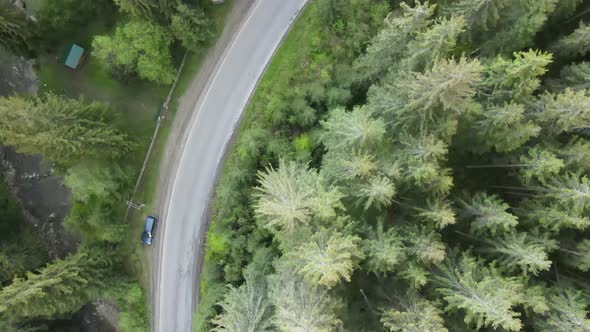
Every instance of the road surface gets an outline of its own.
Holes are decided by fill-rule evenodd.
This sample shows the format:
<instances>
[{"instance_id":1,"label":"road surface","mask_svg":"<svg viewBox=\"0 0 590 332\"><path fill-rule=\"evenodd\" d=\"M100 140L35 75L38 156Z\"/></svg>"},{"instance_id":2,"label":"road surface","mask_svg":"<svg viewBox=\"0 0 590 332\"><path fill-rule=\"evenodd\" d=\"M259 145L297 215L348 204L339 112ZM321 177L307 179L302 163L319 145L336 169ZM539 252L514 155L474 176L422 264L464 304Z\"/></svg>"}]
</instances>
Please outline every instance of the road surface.
<instances>
[{"instance_id":1,"label":"road surface","mask_svg":"<svg viewBox=\"0 0 590 332\"><path fill-rule=\"evenodd\" d=\"M153 330L157 332L190 332L192 316L196 305L197 267L201 240L208 216L207 210L218 172L222 164L225 151L245 107L257 83L274 52L307 0L255 0L235 37L219 60L214 71L209 77L194 108L195 115L188 125L188 135L180 147L180 154L175 166L171 167L173 174L167 196L167 203L160 216L160 226L155 235L156 246L155 274L152 278L153 296Z\"/></svg>"}]
</instances>

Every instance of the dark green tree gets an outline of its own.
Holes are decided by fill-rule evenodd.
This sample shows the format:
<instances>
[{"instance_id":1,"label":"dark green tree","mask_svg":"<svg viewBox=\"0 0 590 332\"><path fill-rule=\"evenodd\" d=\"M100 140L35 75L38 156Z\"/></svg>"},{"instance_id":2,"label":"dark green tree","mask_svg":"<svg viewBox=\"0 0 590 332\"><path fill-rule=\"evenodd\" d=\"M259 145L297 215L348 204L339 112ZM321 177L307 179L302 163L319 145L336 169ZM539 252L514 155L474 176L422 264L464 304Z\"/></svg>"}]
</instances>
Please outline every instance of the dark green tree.
<instances>
[{"instance_id":1,"label":"dark green tree","mask_svg":"<svg viewBox=\"0 0 590 332\"><path fill-rule=\"evenodd\" d=\"M68 165L84 157L116 158L132 150L135 146L126 135L109 124L113 116L110 109L106 105L95 102L87 103L82 100L68 99L53 94L49 94L42 98L35 98L29 99L17 97L0 98L0 140L3 144L13 146L21 153L39 154L56 163Z\"/></svg>"},{"instance_id":2,"label":"dark green tree","mask_svg":"<svg viewBox=\"0 0 590 332\"><path fill-rule=\"evenodd\" d=\"M29 49L29 45L31 34L30 26L34 24L33 22L29 22L26 17L24 12L15 7L10 0L0 0L0 47L4 48L16 54L21 54L26 53Z\"/></svg>"},{"instance_id":3,"label":"dark green tree","mask_svg":"<svg viewBox=\"0 0 590 332\"><path fill-rule=\"evenodd\" d=\"M170 28L176 39L180 40L184 47L190 50L197 50L204 46L208 40L213 36L213 23L211 19L205 15L204 11L200 8L192 8L185 4L179 3L176 8L175 12L171 18Z\"/></svg>"}]
</instances>

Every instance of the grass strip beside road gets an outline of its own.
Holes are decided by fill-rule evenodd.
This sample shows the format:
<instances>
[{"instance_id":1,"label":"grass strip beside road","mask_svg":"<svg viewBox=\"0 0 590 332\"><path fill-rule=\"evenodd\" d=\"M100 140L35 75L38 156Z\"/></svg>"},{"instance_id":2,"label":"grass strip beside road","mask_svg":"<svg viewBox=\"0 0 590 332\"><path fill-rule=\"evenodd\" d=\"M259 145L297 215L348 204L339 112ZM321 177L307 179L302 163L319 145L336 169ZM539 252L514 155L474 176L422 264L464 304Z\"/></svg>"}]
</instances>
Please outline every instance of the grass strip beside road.
<instances>
[{"instance_id":1,"label":"grass strip beside road","mask_svg":"<svg viewBox=\"0 0 590 332\"><path fill-rule=\"evenodd\" d=\"M229 149L220 175L217 191L224 178L242 168L240 160L237 156L240 144L244 141L244 136L249 130L265 124L262 118L267 117L264 113L267 108L268 101L273 99L275 95L280 95L293 88L293 80L297 76L317 41L317 32L320 28L320 23L317 18L317 7L315 2L311 2L303 11L279 47L265 72L244 113L236 133L234 143ZM222 298L225 292L227 283L223 278L223 269L214 258L213 251L228 250L229 244L210 240L212 239L226 239L221 223L216 217L224 206L217 202L217 197L213 197L212 223L207 233L206 253L204 258L199 289L199 304L193 318L193 328L195 332L202 332L210 330L209 320L216 314L215 306Z\"/></svg>"}]
</instances>

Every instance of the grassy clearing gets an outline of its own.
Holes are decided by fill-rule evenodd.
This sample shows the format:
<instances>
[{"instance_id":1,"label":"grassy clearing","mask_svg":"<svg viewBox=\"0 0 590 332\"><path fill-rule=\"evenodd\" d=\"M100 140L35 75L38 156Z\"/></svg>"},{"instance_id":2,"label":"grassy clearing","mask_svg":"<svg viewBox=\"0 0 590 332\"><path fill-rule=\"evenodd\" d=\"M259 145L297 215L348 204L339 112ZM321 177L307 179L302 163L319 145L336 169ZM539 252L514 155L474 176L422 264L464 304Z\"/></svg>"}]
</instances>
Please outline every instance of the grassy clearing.
<instances>
[{"instance_id":1,"label":"grassy clearing","mask_svg":"<svg viewBox=\"0 0 590 332\"><path fill-rule=\"evenodd\" d=\"M258 126L265 121L258 121L265 116L264 111L267 107L268 101L288 90L293 88L292 79L298 75L304 62L309 56L318 40L318 32L320 28L317 12L317 7L313 1L305 9L277 51L262 78L244 114L237 133L235 144L231 147L220 175L222 179L242 167L240 159L236 157L238 147L244 139L245 132ZM193 317L194 331L208 331L210 327L208 321L215 313L214 305L221 299L225 291L225 283L222 277L221 268L213 257L218 256L212 251L221 250L226 250L223 245L213 250L208 242L200 284L199 306ZM213 202L212 223L207 235L207 239L216 238L224 238L224 228L216 217L224 207L218 203L216 197Z\"/></svg>"}]
</instances>

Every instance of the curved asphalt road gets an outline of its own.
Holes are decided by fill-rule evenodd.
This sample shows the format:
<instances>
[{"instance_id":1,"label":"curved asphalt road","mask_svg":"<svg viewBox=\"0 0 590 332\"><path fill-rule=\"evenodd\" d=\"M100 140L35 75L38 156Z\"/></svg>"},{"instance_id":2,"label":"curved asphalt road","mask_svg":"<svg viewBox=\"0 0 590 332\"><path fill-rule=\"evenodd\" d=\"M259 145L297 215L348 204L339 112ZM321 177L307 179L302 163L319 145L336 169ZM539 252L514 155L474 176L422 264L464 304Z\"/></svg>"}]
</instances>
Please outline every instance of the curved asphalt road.
<instances>
[{"instance_id":1,"label":"curved asphalt road","mask_svg":"<svg viewBox=\"0 0 590 332\"><path fill-rule=\"evenodd\" d=\"M197 275L197 261L200 254L200 242L208 216L207 209L214 187L216 177L223 161L224 153L248 100L272 55L307 0L256 0L236 36L223 56L218 62L216 70L210 77L195 107L196 116L189 125L188 137L181 148L182 153L178 161L166 208L161 217L160 229L156 235L160 252L157 259L157 273L153 276L154 302L153 330L157 332L190 332L192 316L196 305Z\"/></svg>"}]
</instances>

